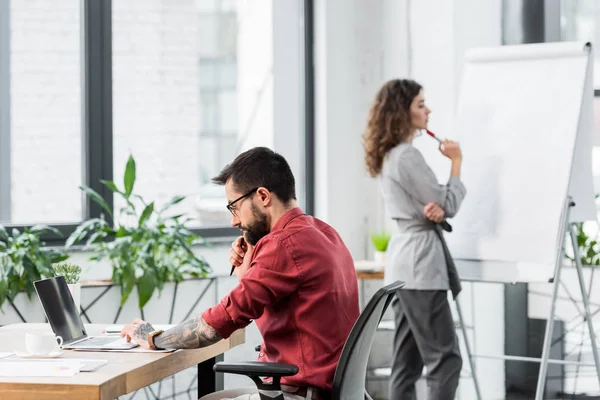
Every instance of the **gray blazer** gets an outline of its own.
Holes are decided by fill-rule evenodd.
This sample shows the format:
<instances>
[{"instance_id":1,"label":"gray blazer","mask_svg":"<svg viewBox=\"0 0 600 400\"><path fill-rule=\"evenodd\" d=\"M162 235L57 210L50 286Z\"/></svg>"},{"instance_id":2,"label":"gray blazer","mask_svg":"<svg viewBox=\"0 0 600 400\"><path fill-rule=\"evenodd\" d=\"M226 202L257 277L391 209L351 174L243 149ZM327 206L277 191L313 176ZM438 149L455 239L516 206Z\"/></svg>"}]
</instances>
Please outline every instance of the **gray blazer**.
<instances>
[{"instance_id":1,"label":"gray blazer","mask_svg":"<svg viewBox=\"0 0 600 400\"><path fill-rule=\"evenodd\" d=\"M444 240L441 228L426 218L423 209L428 202L437 202L444 210L447 219L455 216L466 194L466 190L459 178L451 177L446 185L440 185L435 175L420 152L410 143L401 143L390 151L385 157L380 177L381 189L388 212L398 225L398 233L394 234L389 244L385 276L386 284L398 280L406 282L405 289L436 290L451 290L455 298L461 290L458 274Z\"/></svg>"}]
</instances>

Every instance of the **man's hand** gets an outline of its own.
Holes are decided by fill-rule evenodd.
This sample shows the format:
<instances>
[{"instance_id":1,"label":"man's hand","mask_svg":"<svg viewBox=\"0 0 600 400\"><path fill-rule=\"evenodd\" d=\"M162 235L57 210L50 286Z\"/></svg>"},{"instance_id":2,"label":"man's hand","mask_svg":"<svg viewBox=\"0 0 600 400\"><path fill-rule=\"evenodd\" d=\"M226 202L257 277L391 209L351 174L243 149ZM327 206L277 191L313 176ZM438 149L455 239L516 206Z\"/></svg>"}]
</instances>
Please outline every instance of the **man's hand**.
<instances>
[{"instance_id":1,"label":"man's hand","mask_svg":"<svg viewBox=\"0 0 600 400\"><path fill-rule=\"evenodd\" d=\"M243 262L247 247L245 240L244 241L242 235L232 242L232 245L230 251L230 256L229 261L232 266L239 267Z\"/></svg>"},{"instance_id":2,"label":"man's hand","mask_svg":"<svg viewBox=\"0 0 600 400\"><path fill-rule=\"evenodd\" d=\"M424 208L424 214L426 218L436 223L439 223L443 221L445 214L444 210L441 207L441 206L434 202L429 202Z\"/></svg>"},{"instance_id":3,"label":"man's hand","mask_svg":"<svg viewBox=\"0 0 600 400\"><path fill-rule=\"evenodd\" d=\"M120 334L120 336L125 338L127 342L131 342L133 340L141 347L145 349L151 349L151 348L147 340L149 334L155 330L153 326L149 323L138 318L133 321L133 324L128 324L124 326Z\"/></svg>"},{"instance_id":4,"label":"man's hand","mask_svg":"<svg viewBox=\"0 0 600 400\"><path fill-rule=\"evenodd\" d=\"M249 244L246 244L247 249L246 250L242 261L238 267L237 265L234 271L235 275L237 276L238 280L246 274L250 268L250 262L255 247Z\"/></svg>"}]
</instances>

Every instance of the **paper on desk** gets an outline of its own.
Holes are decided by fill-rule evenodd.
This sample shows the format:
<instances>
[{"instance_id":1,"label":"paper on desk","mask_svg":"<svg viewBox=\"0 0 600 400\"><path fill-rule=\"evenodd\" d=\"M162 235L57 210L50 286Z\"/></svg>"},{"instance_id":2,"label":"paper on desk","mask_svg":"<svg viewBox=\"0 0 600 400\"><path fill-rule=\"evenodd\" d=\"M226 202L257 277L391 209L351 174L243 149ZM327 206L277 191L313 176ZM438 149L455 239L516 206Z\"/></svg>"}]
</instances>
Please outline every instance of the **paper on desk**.
<instances>
[{"instance_id":1,"label":"paper on desk","mask_svg":"<svg viewBox=\"0 0 600 400\"><path fill-rule=\"evenodd\" d=\"M129 349L100 349L96 348L92 349L86 349L80 348L72 349L70 350L76 351L99 352L115 352L138 353L166 353L175 351L174 349L152 350L148 350L141 347L137 347Z\"/></svg>"},{"instance_id":2,"label":"paper on desk","mask_svg":"<svg viewBox=\"0 0 600 400\"><path fill-rule=\"evenodd\" d=\"M77 361L60 360L51 362L47 361L42 362L30 361L17 362L9 361L4 361L0 362L0 376L5 377L69 377L79 373L80 363Z\"/></svg>"},{"instance_id":3,"label":"paper on desk","mask_svg":"<svg viewBox=\"0 0 600 400\"><path fill-rule=\"evenodd\" d=\"M38 358L29 359L19 358L11 358L13 357L3 360L3 362L11 362L16 363L31 362L44 363L42 362L50 363L54 363L58 361L64 361L76 363L79 363L79 372L92 372L107 364L109 360L101 359L90 359L86 358L82 359L77 359L71 358L58 360L54 359Z\"/></svg>"},{"instance_id":4,"label":"paper on desk","mask_svg":"<svg viewBox=\"0 0 600 400\"><path fill-rule=\"evenodd\" d=\"M9 352L0 352L0 359L13 355L15 353Z\"/></svg>"},{"instance_id":5,"label":"paper on desk","mask_svg":"<svg viewBox=\"0 0 600 400\"><path fill-rule=\"evenodd\" d=\"M104 330L104 332L108 334L111 333L120 333L123 327L123 324L113 324L111 325L107 325ZM177 325L161 324L157 324L152 326L157 330L167 330Z\"/></svg>"},{"instance_id":6,"label":"paper on desk","mask_svg":"<svg viewBox=\"0 0 600 400\"><path fill-rule=\"evenodd\" d=\"M385 265L381 263L375 261L365 260L358 260L360 261L355 261L354 267L355 266L356 271L372 272L376 272L381 271L384 269Z\"/></svg>"}]
</instances>

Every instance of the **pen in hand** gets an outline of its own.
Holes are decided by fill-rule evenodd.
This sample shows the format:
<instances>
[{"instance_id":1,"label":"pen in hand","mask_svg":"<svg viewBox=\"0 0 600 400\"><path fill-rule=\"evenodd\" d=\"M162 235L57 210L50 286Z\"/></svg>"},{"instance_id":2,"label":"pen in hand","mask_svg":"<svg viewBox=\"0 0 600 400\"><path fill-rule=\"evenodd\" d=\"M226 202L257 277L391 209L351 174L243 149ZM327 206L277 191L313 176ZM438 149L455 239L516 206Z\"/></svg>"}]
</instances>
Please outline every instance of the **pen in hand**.
<instances>
[{"instance_id":1,"label":"pen in hand","mask_svg":"<svg viewBox=\"0 0 600 400\"><path fill-rule=\"evenodd\" d=\"M242 238L240 240L240 246L243 250L245 244L243 235ZM232 265L230 273L230 276L232 276L234 271L236 267L235 265Z\"/></svg>"}]
</instances>

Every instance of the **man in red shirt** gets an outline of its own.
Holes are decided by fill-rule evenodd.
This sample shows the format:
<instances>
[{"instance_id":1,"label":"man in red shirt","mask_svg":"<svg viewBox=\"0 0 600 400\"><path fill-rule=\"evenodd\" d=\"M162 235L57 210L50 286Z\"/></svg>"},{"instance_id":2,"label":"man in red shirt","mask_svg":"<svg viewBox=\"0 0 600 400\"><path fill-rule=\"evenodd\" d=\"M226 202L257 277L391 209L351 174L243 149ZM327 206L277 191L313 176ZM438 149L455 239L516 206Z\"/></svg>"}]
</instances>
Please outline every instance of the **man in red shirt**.
<instances>
[{"instance_id":1,"label":"man in red shirt","mask_svg":"<svg viewBox=\"0 0 600 400\"><path fill-rule=\"evenodd\" d=\"M304 393L315 392L314 398L325 398L331 389L334 374L343 346L359 314L357 281L352 257L339 235L331 226L304 213L296 204L295 181L289 165L282 156L264 147L258 147L242 153L212 181L224 185L232 218L231 224L242 231L244 235L233 241L229 259L240 282L219 304L167 331L156 331L149 323L139 320L124 327L121 336L134 339L144 348L196 348L210 345L255 321L263 338L258 360L294 364L299 367L298 375L281 379L286 398L304 398Z\"/></svg>"}]
</instances>

